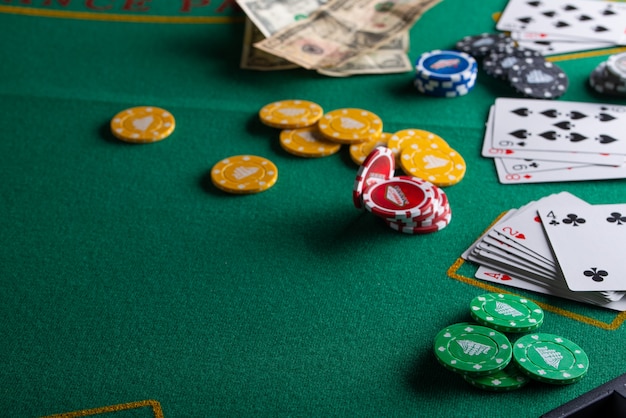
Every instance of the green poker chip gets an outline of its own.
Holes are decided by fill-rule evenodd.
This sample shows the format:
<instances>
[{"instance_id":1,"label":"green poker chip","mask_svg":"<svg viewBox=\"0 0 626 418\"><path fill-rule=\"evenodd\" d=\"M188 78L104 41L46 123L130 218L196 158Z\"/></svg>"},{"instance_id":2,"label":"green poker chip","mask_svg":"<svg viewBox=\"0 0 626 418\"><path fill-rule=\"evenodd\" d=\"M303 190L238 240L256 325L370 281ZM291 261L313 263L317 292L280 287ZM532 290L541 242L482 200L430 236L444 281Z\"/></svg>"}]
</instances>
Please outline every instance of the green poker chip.
<instances>
[{"instance_id":1,"label":"green poker chip","mask_svg":"<svg viewBox=\"0 0 626 418\"><path fill-rule=\"evenodd\" d=\"M518 339L513 348L513 359L523 372L533 379L547 383L564 385L577 382L585 376L588 370L589 364L588 356L578 345L567 339L556 335L543 333L524 335Z\"/></svg>"},{"instance_id":2,"label":"green poker chip","mask_svg":"<svg viewBox=\"0 0 626 418\"><path fill-rule=\"evenodd\" d=\"M470 304L471 314L475 321L481 324L503 332L519 333L520 332L527 332L535 330L543 323L544 317L544 312L537 304L523 297L515 295L509 294L488 293L474 298Z\"/></svg>"},{"instance_id":3,"label":"green poker chip","mask_svg":"<svg viewBox=\"0 0 626 418\"><path fill-rule=\"evenodd\" d=\"M505 335L496 330L484 326L465 323L461 323L448 326L436 335L434 345L434 352L439 362L445 367L453 371L464 375L481 376L492 374L503 369L511 362L512 354L511 343Z\"/></svg>"},{"instance_id":4,"label":"green poker chip","mask_svg":"<svg viewBox=\"0 0 626 418\"><path fill-rule=\"evenodd\" d=\"M473 376L465 375L464 379L474 386L487 391L496 391L500 392L516 390L528 384L530 380L528 376L521 372L517 366L512 361L505 369L486 376Z\"/></svg>"}]
</instances>

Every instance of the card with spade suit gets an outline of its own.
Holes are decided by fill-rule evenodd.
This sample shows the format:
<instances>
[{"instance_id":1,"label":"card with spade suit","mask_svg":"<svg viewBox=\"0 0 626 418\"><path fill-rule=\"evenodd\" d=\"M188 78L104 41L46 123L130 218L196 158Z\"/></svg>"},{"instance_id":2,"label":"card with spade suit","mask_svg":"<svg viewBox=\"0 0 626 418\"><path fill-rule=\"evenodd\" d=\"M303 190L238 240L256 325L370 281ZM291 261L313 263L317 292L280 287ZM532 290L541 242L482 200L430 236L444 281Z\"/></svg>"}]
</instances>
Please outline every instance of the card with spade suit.
<instances>
[{"instance_id":1,"label":"card with spade suit","mask_svg":"<svg viewBox=\"0 0 626 418\"><path fill-rule=\"evenodd\" d=\"M626 291L626 262L624 258L626 254L626 204L596 205L574 204L546 206L538 210L549 243L557 263L569 288L574 291Z\"/></svg>"},{"instance_id":2,"label":"card with spade suit","mask_svg":"<svg viewBox=\"0 0 626 418\"><path fill-rule=\"evenodd\" d=\"M495 103L492 147L502 149L548 151L626 155L626 130L623 125L626 121L626 106L580 102L554 101L543 101L531 99L520 99L498 98Z\"/></svg>"},{"instance_id":3,"label":"card with spade suit","mask_svg":"<svg viewBox=\"0 0 626 418\"><path fill-rule=\"evenodd\" d=\"M531 32L551 35L558 39L575 38L591 41L605 42L618 45L626 45L626 3L611 1L585 0L510 0L503 12L496 26L500 31L523 32Z\"/></svg>"}]
</instances>

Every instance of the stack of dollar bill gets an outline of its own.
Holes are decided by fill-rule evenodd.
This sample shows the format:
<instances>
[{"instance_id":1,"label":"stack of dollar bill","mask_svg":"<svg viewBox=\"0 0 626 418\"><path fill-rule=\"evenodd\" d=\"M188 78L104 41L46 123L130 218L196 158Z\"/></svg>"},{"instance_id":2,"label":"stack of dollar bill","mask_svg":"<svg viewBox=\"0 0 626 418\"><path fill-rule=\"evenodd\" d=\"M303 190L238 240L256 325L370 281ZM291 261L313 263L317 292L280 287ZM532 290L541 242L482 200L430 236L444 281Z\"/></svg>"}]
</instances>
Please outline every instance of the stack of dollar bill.
<instances>
[{"instance_id":1,"label":"stack of dollar bill","mask_svg":"<svg viewBox=\"0 0 626 418\"><path fill-rule=\"evenodd\" d=\"M414 69L407 55L409 44L409 29L429 9L441 0L382 0L317 0L236 0L247 15L241 61L241 68L267 71L291 69L301 67L317 71L322 74L337 77L358 74L378 74L408 72Z\"/></svg>"}]
</instances>

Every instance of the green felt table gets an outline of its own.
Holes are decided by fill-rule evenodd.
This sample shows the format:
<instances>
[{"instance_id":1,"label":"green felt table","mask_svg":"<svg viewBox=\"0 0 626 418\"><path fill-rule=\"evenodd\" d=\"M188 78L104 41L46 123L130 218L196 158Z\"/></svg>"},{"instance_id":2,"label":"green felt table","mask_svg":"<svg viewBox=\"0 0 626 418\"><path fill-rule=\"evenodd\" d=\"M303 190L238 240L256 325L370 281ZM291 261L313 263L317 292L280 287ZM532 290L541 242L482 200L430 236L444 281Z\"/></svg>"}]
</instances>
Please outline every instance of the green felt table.
<instances>
[{"instance_id":1,"label":"green felt table","mask_svg":"<svg viewBox=\"0 0 626 418\"><path fill-rule=\"evenodd\" d=\"M256 72L239 69L244 16L232 1L168 0L1 0L0 5L0 347L0 416L28 417L77 412L68 416L111 415L118 417L321 416L536 417L626 372L623 314L482 283L472 278L477 266L461 262L459 256L501 212L564 189L594 204L625 201L623 180L503 186L498 183L493 162L479 156L487 113L496 97L518 97L504 84L481 73L474 91L460 98L440 99L418 95L411 84L413 74L329 78L310 71ZM352 188L357 169L345 146L338 155L308 160L285 153L279 145L278 131L260 124L257 114L263 104L289 98L309 99L328 110L358 106L380 115L386 132L416 127L438 133L463 155L468 165L464 181L446 189L453 210L452 224L438 233L421 236L399 235L370 214L353 208ZM592 367L580 383L562 387L535 383L515 392L495 394L477 390L438 364L432 352L433 337L444 326L469 319L469 300L488 291L510 291L530 296L547 310L543 331L567 336L587 350ZM411 30L411 59L428 50L449 48L464 35L495 31L493 16L504 8L507 0L444 0L425 14ZM265 193L244 196L228 195L211 186L210 169L219 159L238 154L260 155L273 161L280 170L277 184ZM138 104L166 107L176 117L176 131L167 140L147 145L129 145L116 140L109 132L109 120L119 111ZM588 75L607 55L606 51L560 58L572 85L561 100L619 103L624 100L596 96L585 86Z\"/></svg>"}]
</instances>

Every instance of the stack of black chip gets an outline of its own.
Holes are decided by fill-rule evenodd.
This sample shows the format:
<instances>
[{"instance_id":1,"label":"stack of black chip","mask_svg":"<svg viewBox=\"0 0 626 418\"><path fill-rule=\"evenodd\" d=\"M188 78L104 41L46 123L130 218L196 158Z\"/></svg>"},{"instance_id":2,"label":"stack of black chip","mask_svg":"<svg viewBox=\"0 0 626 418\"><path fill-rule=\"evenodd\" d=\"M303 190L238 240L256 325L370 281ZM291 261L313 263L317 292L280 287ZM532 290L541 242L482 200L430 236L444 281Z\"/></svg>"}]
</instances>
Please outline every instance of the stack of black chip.
<instances>
[{"instance_id":1,"label":"stack of black chip","mask_svg":"<svg viewBox=\"0 0 626 418\"><path fill-rule=\"evenodd\" d=\"M467 36L456 43L455 48L471 55L478 60L482 59L482 69L489 75L497 79L506 80L518 92L528 97L540 99L557 99L565 93L569 84L568 77L560 67L545 59L539 52L518 46L512 38L503 33L491 34L485 33L477 36Z\"/></svg>"}]
</instances>

